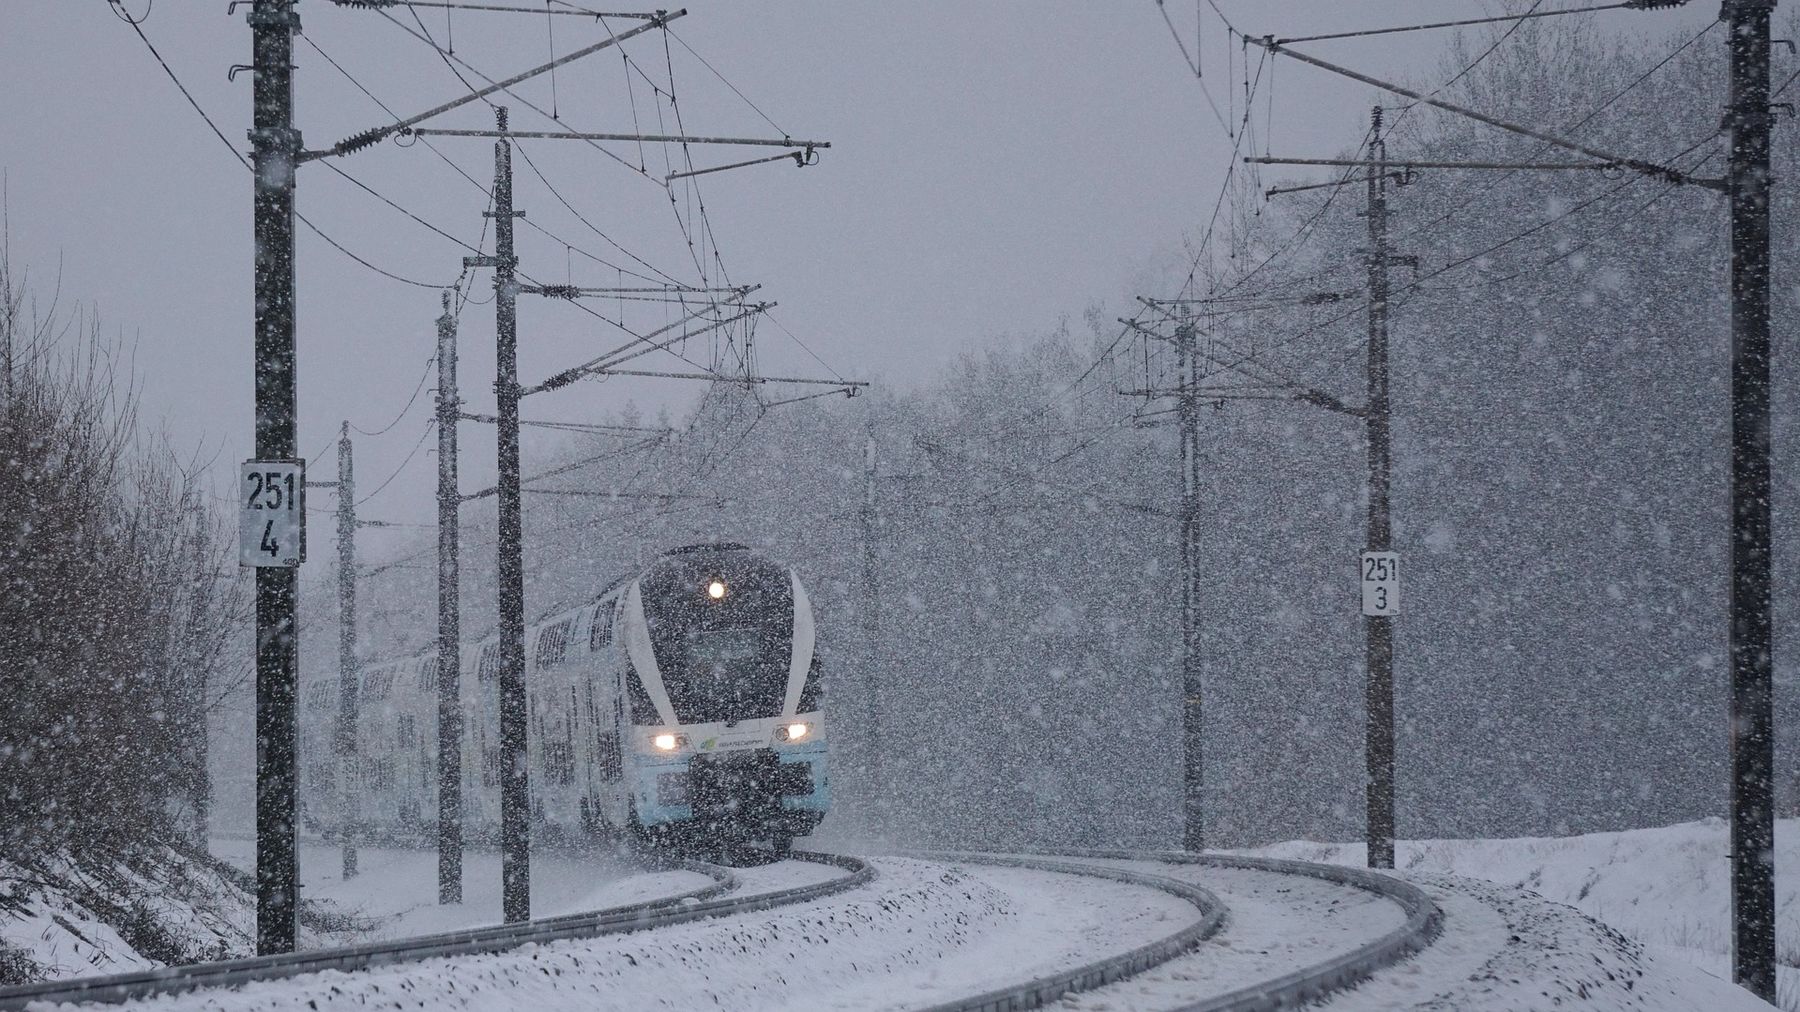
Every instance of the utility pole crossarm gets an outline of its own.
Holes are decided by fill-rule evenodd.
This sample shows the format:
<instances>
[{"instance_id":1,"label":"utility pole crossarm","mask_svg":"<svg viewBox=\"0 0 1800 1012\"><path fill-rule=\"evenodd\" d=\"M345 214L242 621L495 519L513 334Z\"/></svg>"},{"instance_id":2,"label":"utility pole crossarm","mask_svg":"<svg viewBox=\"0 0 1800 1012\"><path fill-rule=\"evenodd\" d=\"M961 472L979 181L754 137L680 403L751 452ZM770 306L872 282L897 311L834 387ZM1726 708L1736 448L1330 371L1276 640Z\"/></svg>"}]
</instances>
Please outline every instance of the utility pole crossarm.
<instances>
[{"instance_id":1,"label":"utility pole crossarm","mask_svg":"<svg viewBox=\"0 0 1800 1012\"><path fill-rule=\"evenodd\" d=\"M1621 168L1624 163L1616 161L1566 162L1531 162L1517 163L1470 161L1398 160L1379 163L1365 159L1276 157L1272 156L1244 156L1243 162L1250 164L1356 167L1373 167L1378 164L1392 170L1435 169L1490 169L1568 171L1579 170L1608 170Z\"/></svg>"},{"instance_id":2,"label":"utility pole crossarm","mask_svg":"<svg viewBox=\"0 0 1800 1012\"><path fill-rule=\"evenodd\" d=\"M426 111L395 123L374 128L355 134L340 141L328 150L305 152L301 155L302 160L348 155L396 134L409 131L419 123L472 102L480 100L556 68L618 44L651 30L664 27L670 22L686 15L685 8L671 12L646 15L644 24L609 37L605 40L564 55L539 66L459 97ZM496 136L496 132L482 132L477 136Z\"/></svg>"},{"instance_id":3,"label":"utility pole crossarm","mask_svg":"<svg viewBox=\"0 0 1800 1012\"><path fill-rule=\"evenodd\" d=\"M571 285L548 285L528 284L520 286L519 291L523 294L535 294L547 297L569 299L586 296L606 296L632 294L650 294L674 296L706 294L733 294L741 297L761 286L697 287L663 286L659 287L590 287Z\"/></svg>"},{"instance_id":4,"label":"utility pole crossarm","mask_svg":"<svg viewBox=\"0 0 1800 1012\"><path fill-rule=\"evenodd\" d=\"M1625 0L1607 4L1543 11L1534 10L1497 16L1410 25L1398 27L1349 31L1307 36L1282 38L1274 41L1282 45L1294 43L1356 38L1504 22L1518 23L1528 19L1542 18L1625 9L1671 8L1684 5L1688 0Z\"/></svg>"},{"instance_id":5,"label":"utility pole crossarm","mask_svg":"<svg viewBox=\"0 0 1800 1012\"><path fill-rule=\"evenodd\" d=\"M1245 42L1261 47L1272 55L1286 55L1299 61L1424 104L1463 116L1493 127L1532 138L1554 146L1673 183L1697 185L1721 191L1726 187L1722 180L1690 176L1675 168L1639 159L1620 156L1531 128L1508 122L1486 114L1290 49L1272 36L1257 37L1244 35Z\"/></svg>"},{"instance_id":6,"label":"utility pole crossarm","mask_svg":"<svg viewBox=\"0 0 1800 1012\"><path fill-rule=\"evenodd\" d=\"M505 131L482 129L441 128L407 128L406 132L415 136L472 137L481 138L544 139L629 142L780 147L786 147L809 150L831 148L830 142L787 138L753 138L655 134L563 131ZM391 134L401 128L386 128Z\"/></svg>"},{"instance_id":7,"label":"utility pole crossarm","mask_svg":"<svg viewBox=\"0 0 1800 1012\"><path fill-rule=\"evenodd\" d=\"M521 390L521 396L554 390L617 364L656 351L664 350L683 340L702 335L775 307L776 303L764 303L745 308L738 314L692 331L686 331L662 341L653 340L658 336L692 321L703 313L718 307L714 304L698 310L683 319L644 336L640 340L590 362L555 375L535 386ZM716 374L714 378L728 378Z\"/></svg>"},{"instance_id":8,"label":"utility pole crossarm","mask_svg":"<svg viewBox=\"0 0 1800 1012\"><path fill-rule=\"evenodd\" d=\"M609 375L696 380L702 380L750 386L777 383L816 385L858 389L872 385L870 381L860 381L833 379L753 375L738 376L710 373L689 373L665 371L619 369L602 367L587 371L585 375Z\"/></svg>"},{"instance_id":9,"label":"utility pole crossarm","mask_svg":"<svg viewBox=\"0 0 1800 1012\"><path fill-rule=\"evenodd\" d=\"M534 16L558 15L589 18L640 19L653 19L659 17L660 13L592 11L584 8L558 9L535 9L511 5L470 2L463 0L330 0L338 6L354 9L375 10L396 7L427 8L528 14Z\"/></svg>"},{"instance_id":10,"label":"utility pole crossarm","mask_svg":"<svg viewBox=\"0 0 1800 1012\"><path fill-rule=\"evenodd\" d=\"M1269 383L1247 376L1262 396L1269 396L1271 392L1279 392L1278 397L1312 404L1336 412L1357 417L1363 416L1363 410L1346 404L1340 399L1322 390L1288 382ZM1238 388L1198 388L1200 392L1214 396L1245 397L1244 391L1250 387ZM1143 335L1158 340L1171 340L1163 335L1132 320L1120 319L1121 323ZM1177 389L1145 389L1124 392L1136 396L1179 396L1184 391ZM1237 371L1241 363L1232 363L1207 354L1196 347L1194 354L1221 368Z\"/></svg>"}]
</instances>

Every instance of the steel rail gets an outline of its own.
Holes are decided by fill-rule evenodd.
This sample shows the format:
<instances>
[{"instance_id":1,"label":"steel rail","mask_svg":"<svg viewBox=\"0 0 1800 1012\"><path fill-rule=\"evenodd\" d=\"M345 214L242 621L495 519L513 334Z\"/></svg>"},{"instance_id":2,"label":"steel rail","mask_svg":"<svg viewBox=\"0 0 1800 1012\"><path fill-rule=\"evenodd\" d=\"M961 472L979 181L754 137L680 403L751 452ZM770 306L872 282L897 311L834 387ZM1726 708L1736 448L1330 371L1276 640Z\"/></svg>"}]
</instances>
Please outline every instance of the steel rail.
<instances>
[{"instance_id":1,"label":"steel rail","mask_svg":"<svg viewBox=\"0 0 1800 1012\"><path fill-rule=\"evenodd\" d=\"M793 858L840 867L851 874L824 881L740 897L719 895L737 887L737 877L716 866L703 866L714 883L702 889L595 912L330 949L163 968L132 973L0 988L0 1011L15 1012L38 1002L80 1002L115 1003L211 988L226 988L332 970L348 972L434 958L506 952L524 945L628 933L810 901L867 884L877 876L873 867L864 860L845 856L794 851ZM683 868L702 870L699 862L683 864Z\"/></svg>"},{"instance_id":2,"label":"steel rail","mask_svg":"<svg viewBox=\"0 0 1800 1012\"><path fill-rule=\"evenodd\" d=\"M915 852L919 858L1035 870L1100 878L1161 890L1191 902L1200 912L1200 919L1179 931L1126 952L1028 981L926 1008L921 1012L1002 1012L1043 1007L1067 995L1118 982L1184 954L1214 935L1223 925L1229 913L1224 903L1208 889L1172 878L1099 865L1072 863L1038 858L952 852Z\"/></svg>"},{"instance_id":3,"label":"steel rail","mask_svg":"<svg viewBox=\"0 0 1800 1012\"><path fill-rule=\"evenodd\" d=\"M1434 900L1417 886L1389 875L1362 868L1289 860L1234 855L1094 850L1054 851L1061 856L1179 864L1304 876L1364 890L1395 903L1407 914L1405 923L1377 939L1313 966L1181 1007L1177 1012L1273 1012L1301 1007L1329 993L1347 988L1431 945L1442 931L1444 915Z\"/></svg>"},{"instance_id":4,"label":"steel rail","mask_svg":"<svg viewBox=\"0 0 1800 1012\"><path fill-rule=\"evenodd\" d=\"M1430 945L1442 930L1443 912L1424 891L1405 881L1365 869L1288 860L1227 855L1099 850L1053 850L1040 852L1053 857L1099 860L1124 860L1258 871L1309 877L1367 891L1397 904L1408 917L1403 925L1362 946L1318 964L1180 1007L1179 1012L1269 1012L1299 1008L1325 995L1350 986ZM1157 887L1191 899L1190 889L1208 898L1195 904L1211 910L1206 930L1191 940L1175 936L1096 963L934 1007L926 1012L994 1012L1045 1007L1063 996L1123 980L1193 948L1215 932L1227 913L1225 904L1210 892L1189 883L1105 865L1088 865L981 854L923 852L920 857L1102 876Z\"/></svg>"}]
</instances>

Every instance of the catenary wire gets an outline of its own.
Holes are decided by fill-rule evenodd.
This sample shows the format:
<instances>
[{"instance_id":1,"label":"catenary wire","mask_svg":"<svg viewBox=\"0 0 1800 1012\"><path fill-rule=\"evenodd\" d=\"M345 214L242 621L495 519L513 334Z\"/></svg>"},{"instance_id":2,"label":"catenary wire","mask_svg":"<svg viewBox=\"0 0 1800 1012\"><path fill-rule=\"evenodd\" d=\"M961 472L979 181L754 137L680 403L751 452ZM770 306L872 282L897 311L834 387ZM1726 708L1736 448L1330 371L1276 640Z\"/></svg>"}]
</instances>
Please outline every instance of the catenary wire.
<instances>
[{"instance_id":1,"label":"catenary wire","mask_svg":"<svg viewBox=\"0 0 1800 1012\"><path fill-rule=\"evenodd\" d=\"M363 435L372 438L381 436L392 430L409 413L424 389L436 362L436 355L434 354L426 361L424 370L411 396L398 414L386 425L374 431L366 430L351 422L350 428Z\"/></svg>"},{"instance_id":2,"label":"catenary wire","mask_svg":"<svg viewBox=\"0 0 1800 1012\"><path fill-rule=\"evenodd\" d=\"M142 30L141 23L127 18L127 22L184 98L231 154L246 170L253 171L251 164L236 148L199 103ZM293 216L328 244L361 265L378 274L394 281L421 288L440 289L446 286L406 277L381 267L354 252L325 232L297 210Z\"/></svg>"},{"instance_id":3,"label":"catenary wire","mask_svg":"<svg viewBox=\"0 0 1800 1012\"><path fill-rule=\"evenodd\" d=\"M387 488L405 469L415 459L436 425L436 417L427 418L424 430L412 449L391 474L372 491L357 500L356 505L360 506L374 498Z\"/></svg>"}]
</instances>

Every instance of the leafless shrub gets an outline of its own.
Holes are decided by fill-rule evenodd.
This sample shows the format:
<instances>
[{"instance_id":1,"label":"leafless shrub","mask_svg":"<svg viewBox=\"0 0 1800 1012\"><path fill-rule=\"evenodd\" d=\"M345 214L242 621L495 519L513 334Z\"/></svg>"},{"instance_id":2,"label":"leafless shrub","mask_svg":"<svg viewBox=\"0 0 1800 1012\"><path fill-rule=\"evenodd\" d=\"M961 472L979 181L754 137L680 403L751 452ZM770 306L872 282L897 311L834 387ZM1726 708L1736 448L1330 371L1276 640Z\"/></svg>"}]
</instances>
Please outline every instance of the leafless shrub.
<instances>
[{"instance_id":1,"label":"leafless shrub","mask_svg":"<svg viewBox=\"0 0 1800 1012\"><path fill-rule=\"evenodd\" d=\"M229 547L208 506L202 461L178 457L164 440L145 439L138 425L136 392L117 343L103 340L98 321L88 312L27 314L24 286L0 257L0 715L0 853L129 848L177 833L182 811L204 813L206 689L245 607L225 555Z\"/></svg>"}]
</instances>

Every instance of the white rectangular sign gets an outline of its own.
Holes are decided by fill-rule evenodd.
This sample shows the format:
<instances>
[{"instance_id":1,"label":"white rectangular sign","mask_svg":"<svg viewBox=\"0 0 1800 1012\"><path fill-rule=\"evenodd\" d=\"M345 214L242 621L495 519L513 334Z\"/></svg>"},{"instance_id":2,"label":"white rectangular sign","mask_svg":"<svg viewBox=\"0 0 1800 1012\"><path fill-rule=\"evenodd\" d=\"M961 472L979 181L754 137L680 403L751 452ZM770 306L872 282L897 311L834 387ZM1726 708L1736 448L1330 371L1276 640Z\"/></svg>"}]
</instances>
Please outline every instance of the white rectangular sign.
<instances>
[{"instance_id":1,"label":"white rectangular sign","mask_svg":"<svg viewBox=\"0 0 1800 1012\"><path fill-rule=\"evenodd\" d=\"M304 518L305 460L248 460L242 464L238 496L240 511L240 565L246 567L298 567L304 560Z\"/></svg>"},{"instance_id":2,"label":"white rectangular sign","mask_svg":"<svg viewBox=\"0 0 1800 1012\"><path fill-rule=\"evenodd\" d=\"M1393 616L1399 613L1400 589L1398 553L1390 551L1376 552L1362 552L1360 573L1362 612L1365 616Z\"/></svg>"}]
</instances>

